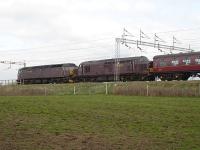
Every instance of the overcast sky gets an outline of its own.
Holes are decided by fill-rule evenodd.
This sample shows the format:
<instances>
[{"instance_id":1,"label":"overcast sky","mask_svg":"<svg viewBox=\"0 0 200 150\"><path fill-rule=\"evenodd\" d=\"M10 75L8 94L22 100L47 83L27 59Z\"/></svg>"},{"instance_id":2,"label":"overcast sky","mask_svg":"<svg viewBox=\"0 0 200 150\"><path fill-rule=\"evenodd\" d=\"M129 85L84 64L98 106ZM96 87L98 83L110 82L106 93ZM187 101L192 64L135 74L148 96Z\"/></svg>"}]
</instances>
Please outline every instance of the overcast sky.
<instances>
[{"instance_id":1,"label":"overcast sky","mask_svg":"<svg viewBox=\"0 0 200 150\"><path fill-rule=\"evenodd\" d=\"M124 27L135 36L135 40L138 38L140 29L151 37L148 41L153 41L154 32L170 45L174 35L180 42L177 46L187 47L190 43L192 48L199 51L200 45L198 41L200 38L200 0L111 0L0 0L0 60L22 61L26 60L27 66L49 64L74 62L78 65L81 61L111 58L114 57L115 38L121 36ZM142 47L145 52L140 52L133 44L130 49L121 46L121 57L145 55L151 60L154 55L159 54L158 50ZM8 65L0 64L0 79L16 79L18 70L21 66L12 66L10 70Z\"/></svg>"}]
</instances>

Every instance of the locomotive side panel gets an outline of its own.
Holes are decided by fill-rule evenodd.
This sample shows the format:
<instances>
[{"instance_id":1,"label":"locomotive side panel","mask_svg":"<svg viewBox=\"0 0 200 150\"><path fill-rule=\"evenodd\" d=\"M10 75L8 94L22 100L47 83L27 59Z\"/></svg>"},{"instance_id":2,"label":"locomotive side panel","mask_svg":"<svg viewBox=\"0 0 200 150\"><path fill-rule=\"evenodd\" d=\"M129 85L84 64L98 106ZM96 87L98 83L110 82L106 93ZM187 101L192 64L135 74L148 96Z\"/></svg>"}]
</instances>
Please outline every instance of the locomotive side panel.
<instances>
[{"instance_id":1,"label":"locomotive side panel","mask_svg":"<svg viewBox=\"0 0 200 150\"><path fill-rule=\"evenodd\" d=\"M105 69L104 67L104 63L100 62L84 62L79 65L78 73L78 77L80 81L101 81L105 80L104 77L104 76L108 75L108 73Z\"/></svg>"},{"instance_id":2,"label":"locomotive side panel","mask_svg":"<svg viewBox=\"0 0 200 150\"><path fill-rule=\"evenodd\" d=\"M63 77L63 69L60 67L54 67L52 68L48 67L46 68L29 68L21 71L20 76L23 79L30 79L45 78L59 77Z\"/></svg>"},{"instance_id":3,"label":"locomotive side panel","mask_svg":"<svg viewBox=\"0 0 200 150\"><path fill-rule=\"evenodd\" d=\"M64 73L62 67L51 67L49 68L45 68L41 70L41 77L39 78L55 78L64 77Z\"/></svg>"},{"instance_id":4,"label":"locomotive side panel","mask_svg":"<svg viewBox=\"0 0 200 150\"><path fill-rule=\"evenodd\" d=\"M29 83L58 83L67 82L72 79L77 75L77 66L74 64L61 64L57 65L48 65L44 66L28 67L20 69L18 73L18 82Z\"/></svg>"},{"instance_id":5,"label":"locomotive side panel","mask_svg":"<svg viewBox=\"0 0 200 150\"><path fill-rule=\"evenodd\" d=\"M25 69L21 69L19 72L18 78L21 79L32 79L41 77L41 69L37 68L33 69L34 68L27 68Z\"/></svg>"},{"instance_id":6,"label":"locomotive side panel","mask_svg":"<svg viewBox=\"0 0 200 150\"><path fill-rule=\"evenodd\" d=\"M80 64L78 74L80 79L84 81L84 80L89 81L112 81L114 80L115 68L115 60L113 59L107 59L109 60L92 61L84 62ZM123 80L127 81L128 80L134 80L135 76L137 76L137 79L144 75L145 74L147 74L149 61L147 58L142 56L143 57L135 57L125 58L121 58L118 65L119 69L119 71L120 79Z\"/></svg>"}]
</instances>

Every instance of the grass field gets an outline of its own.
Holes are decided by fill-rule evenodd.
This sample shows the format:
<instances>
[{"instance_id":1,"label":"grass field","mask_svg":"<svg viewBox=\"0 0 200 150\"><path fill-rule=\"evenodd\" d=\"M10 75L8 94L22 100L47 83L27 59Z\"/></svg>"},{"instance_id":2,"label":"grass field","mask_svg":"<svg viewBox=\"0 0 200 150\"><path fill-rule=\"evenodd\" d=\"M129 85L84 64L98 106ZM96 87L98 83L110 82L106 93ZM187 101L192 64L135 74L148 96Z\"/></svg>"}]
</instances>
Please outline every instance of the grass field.
<instances>
[{"instance_id":1,"label":"grass field","mask_svg":"<svg viewBox=\"0 0 200 150\"><path fill-rule=\"evenodd\" d=\"M200 98L152 97L111 96L96 95L86 96L80 95L78 96L67 96L13 97L0 97L0 149L10 150L15 149L19 150L28 149L95 149L137 149L141 150L152 149L179 149L183 150L200 149Z\"/></svg>"}]
</instances>

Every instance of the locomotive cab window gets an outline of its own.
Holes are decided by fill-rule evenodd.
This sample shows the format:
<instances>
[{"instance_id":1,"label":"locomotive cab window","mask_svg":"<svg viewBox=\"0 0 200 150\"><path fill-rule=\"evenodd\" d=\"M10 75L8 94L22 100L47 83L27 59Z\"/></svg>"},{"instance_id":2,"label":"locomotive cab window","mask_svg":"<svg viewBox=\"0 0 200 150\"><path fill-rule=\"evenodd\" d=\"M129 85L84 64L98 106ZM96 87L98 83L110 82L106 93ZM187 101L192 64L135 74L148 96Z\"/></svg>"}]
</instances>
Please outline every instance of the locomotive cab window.
<instances>
[{"instance_id":1,"label":"locomotive cab window","mask_svg":"<svg viewBox=\"0 0 200 150\"><path fill-rule=\"evenodd\" d=\"M91 72L90 71L90 66L85 66L84 69L85 73Z\"/></svg>"}]
</instances>

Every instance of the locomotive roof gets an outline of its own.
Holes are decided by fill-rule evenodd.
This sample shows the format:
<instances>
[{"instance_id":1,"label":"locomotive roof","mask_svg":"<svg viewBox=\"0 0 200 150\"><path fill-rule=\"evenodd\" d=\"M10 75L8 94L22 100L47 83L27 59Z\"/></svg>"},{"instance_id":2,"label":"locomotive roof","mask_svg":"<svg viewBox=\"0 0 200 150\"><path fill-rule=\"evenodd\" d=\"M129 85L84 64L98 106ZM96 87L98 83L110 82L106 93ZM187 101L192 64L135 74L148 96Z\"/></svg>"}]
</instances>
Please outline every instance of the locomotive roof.
<instances>
[{"instance_id":1,"label":"locomotive roof","mask_svg":"<svg viewBox=\"0 0 200 150\"><path fill-rule=\"evenodd\" d=\"M142 60L148 62L149 61L147 57L143 56L138 56L140 57L133 57L119 58L119 61L123 61L136 60ZM87 61L83 62L80 64L84 64L99 63L109 62L113 62L116 60L114 59L103 59L105 60L101 60Z\"/></svg>"},{"instance_id":2,"label":"locomotive roof","mask_svg":"<svg viewBox=\"0 0 200 150\"><path fill-rule=\"evenodd\" d=\"M190 52L186 53L180 53L174 54L160 55L154 56L153 60L154 59L160 58L173 57L185 56L198 55L199 57L200 53L200 52Z\"/></svg>"},{"instance_id":3,"label":"locomotive roof","mask_svg":"<svg viewBox=\"0 0 200 150\"><path fill-rule=\"evenodd\" d=\"M56 67L75 67L76 65L72 63L65 63L63 64L54 64L48 65L34 66L21 68L21 70L31 69L40 68L46 68L49 67L49 68L53 67L51 68Z\"/></svg>"}]
</instances>

